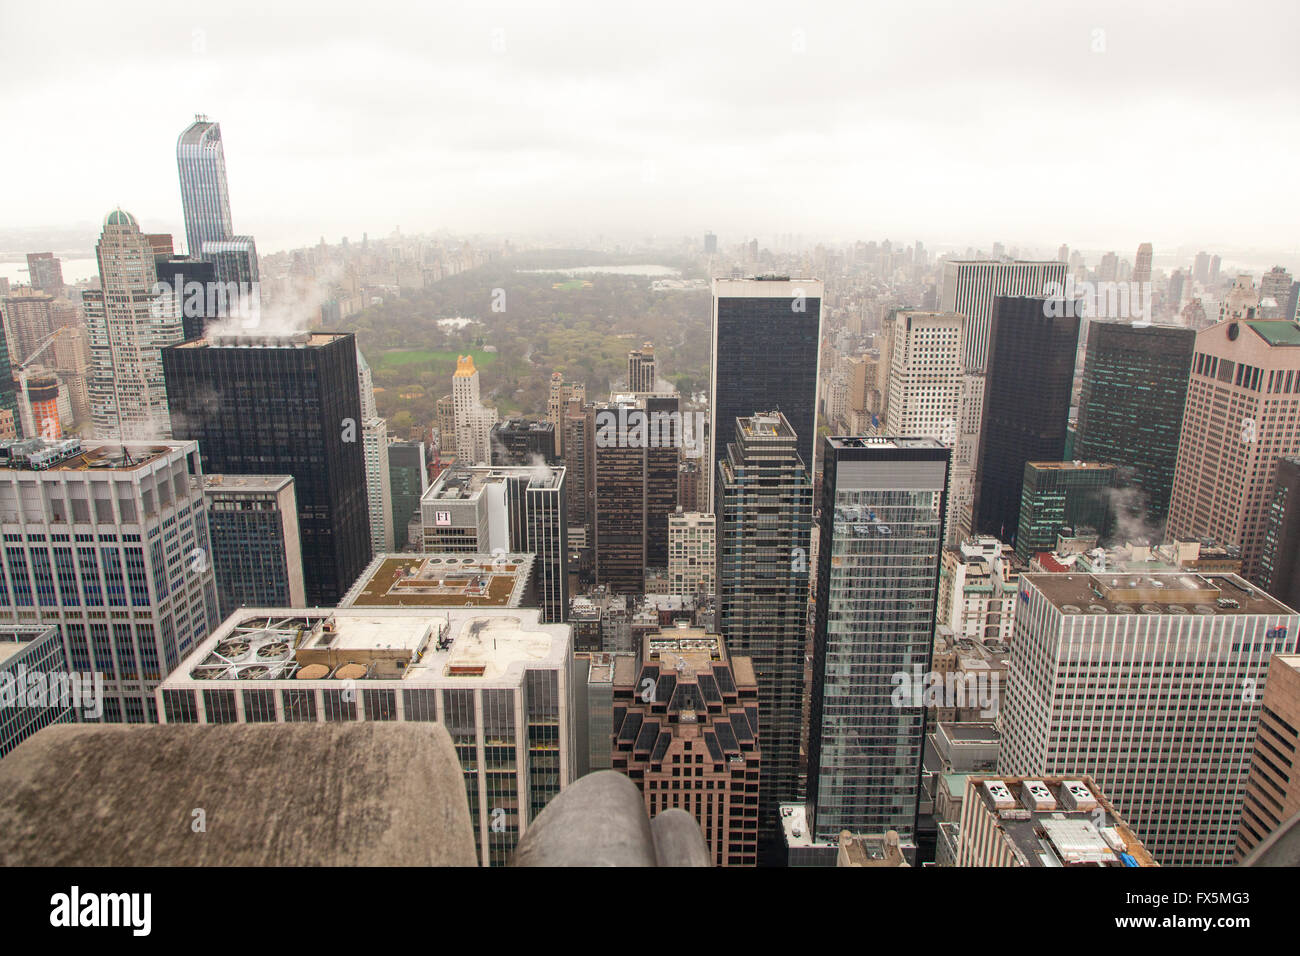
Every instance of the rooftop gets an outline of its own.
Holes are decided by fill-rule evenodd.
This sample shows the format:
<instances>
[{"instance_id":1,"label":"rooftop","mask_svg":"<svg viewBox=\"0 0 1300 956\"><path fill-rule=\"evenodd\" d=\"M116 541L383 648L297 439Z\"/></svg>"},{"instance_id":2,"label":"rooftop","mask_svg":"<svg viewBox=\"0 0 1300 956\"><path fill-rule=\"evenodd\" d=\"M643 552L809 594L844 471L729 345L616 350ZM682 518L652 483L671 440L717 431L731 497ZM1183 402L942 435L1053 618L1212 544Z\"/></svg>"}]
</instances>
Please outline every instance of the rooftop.
<instances>
[{"instance_id":1,"label":"rooftop","mask_svg":"<svg viewBox=\"0 0 1300 956\"><path fill-rule=\"evenodd\" d=\"M1245 323L1271 346L1300 346L1300 323L1290 320L1252 320Z\"/></svg>"},{"instance_id":2,"label":"rooftop","mask_svg":"<svg viewBox=\"0 0 1300 956\"><path fill-rule=\"evenodd\" d=\"M47 624L45 625L7 625L0 627L0 666L36 642L58 633L55 625Z\"/></svg>"},{"instance_id":3,"label":"rooftop","mask_svg":"<svg viewBox=\"0 0 1300 956\"><path fill-rule=\"evenodd\" d=\"M558 488L564 467L532 466L473 466L454 464L439 474L434 482L425 493L422 500L436 501L471 500L477 497L485 487L514 477L527 476L529 488Z\"/></svg>"},{"instance_id":4,"label":"rooftop","mask_svg":"<svg viewBox=\"0 0 1300 956\"><path fill-rule=\"evenodd\" d=\"M1153 866L1157 865L1126 823L1120 818L1090 778L1024 778L971 775L967 780L967 799L974 795L997 820L997 826L1024 867L1100 866Z\"/></svg>"},{"instance_id":5,"label":"rooftop","mask_svg":"<svg viewBox=\"0 0 1300 956\"><path fill-rule=\"evenodd\" d=\"M459 608L436 611L414 608L349 608L331 609L241 609L225 621L213 635L198 645L163 684L164 688L189 687L214 681L327 682L338 680L379 680L434 684L464 679L499 682L526 665L562 667L570 644L568 625L540 623L539 609Z\"/></svg>"},{"instance_id":6,"label":"rooftop","mask_svg":"<svg viewBox=\"0 0 1300 956\"><path fill-rule=\"evenodd\" d=\"M1146 613L1150 614L1249 615L1289 615L1295 612L1235 574L1203 574L1189 571L1138 573L1030 573L1021 575L1022 587L1035 586L1061 613L1069 615Z\"/></svg>"},{"instance_id":7,"label":"rooftop","mask_svg":"<svg viewBox=\"0 0 1300 956\"><path fill-rule=\"evenodd\" d=\"M868 435L866 436L828 436L828 440L832 447L837 449L856 448L893 449L944 449L948 447L936 439L927 437L897 437L881 435Z\"/></svg>"},{"instance_id":8,"label":"rooftop","mask_svg":"<svg viewBox=\"0 0 1300 956\"><path fill-rule=\"evenodd\" d=\"M290 348L323 347L353 333L320 331L305 331L275 335L253 330L246 334L223 334L197 339L172 346L172 348L189 350L219 348Z\"/></svg>"},{"instance_id":9,"label":"rooftop","mask_svg":"<svg viewBox=\"0 0 1300 956\"><path fill-rule=\"evenodd\" d=\"M85 444L78 438L51 440L42 438L0 440L0 469L31 471L70 471L131 470L185 446L186 443L157 444L104 442Z\"/></svg>"},{"instance_id":10,"label":"rooftop","mask_svg":"<svg viewBox=\"0 0 1300 956\"><path fill-rule=\"evenodd\" d=\"M218 493L261 492L274 493L280 491L286 486L295 483L292 475L265 475L204 474L200 479L205 493Z\"/></svg>"},{"instance_id":11,"label":"rooftop","mask_svg":"<svg viewBox=\"0 0 1300 956\"><path fill-rule=\"evenodd\" d=\"M421 607L519 607L527 591L534 563L533 554L437 554L391 553L376 556L339 603L340 607L416 606Z\"/></svg>"}]
</instances>

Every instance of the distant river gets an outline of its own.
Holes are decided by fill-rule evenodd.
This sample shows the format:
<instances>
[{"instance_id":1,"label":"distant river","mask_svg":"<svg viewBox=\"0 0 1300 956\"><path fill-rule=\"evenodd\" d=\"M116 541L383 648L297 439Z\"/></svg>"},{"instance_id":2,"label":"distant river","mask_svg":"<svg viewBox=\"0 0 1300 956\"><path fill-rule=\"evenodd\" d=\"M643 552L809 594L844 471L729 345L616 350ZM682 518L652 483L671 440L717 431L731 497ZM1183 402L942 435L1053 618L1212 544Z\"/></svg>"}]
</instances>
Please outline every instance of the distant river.
<instances>
[{"instance_id":1,"label":"distant river","mask_svg":"<svg viewBox=\"0 0 1300 956\"><path fill-rule=\"evenodd\" d=\"M67 283L73 283L98 276L98 265L96 259L61 259L63 279ZM11 284L30 284L26 261L18 262L0 262L0 277L8 278Z\"/></svg>"}]
</instances>

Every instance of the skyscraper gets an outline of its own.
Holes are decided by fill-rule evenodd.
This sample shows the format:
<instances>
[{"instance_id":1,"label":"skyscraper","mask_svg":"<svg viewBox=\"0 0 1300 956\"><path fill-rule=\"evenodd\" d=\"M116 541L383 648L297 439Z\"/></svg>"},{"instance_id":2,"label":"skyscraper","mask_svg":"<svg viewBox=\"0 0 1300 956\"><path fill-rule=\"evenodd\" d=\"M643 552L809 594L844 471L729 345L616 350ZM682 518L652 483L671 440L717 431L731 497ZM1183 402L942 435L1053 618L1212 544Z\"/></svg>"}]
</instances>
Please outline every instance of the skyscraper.
<instances>
[{"instance_id":1,"label":"skyscraper","mask_svg":"<svg viewBox=\"0 0 1300 956\"><path fill-rule=\"evenodd\" d=\"M305 607L305 588L294 479L288 475L208 475L202 477L210 537L210 561L215 574L220 621L240 607Z\"/></svg>"},{"instance_id":2,"label":"skyscraper","mask_svg":"<svg viewBox=\"0 0 1300 956\"><path fill-rule=\"evenodd\" d=\"M930 670L936 613L950 449L932 438L826 437L818 545L817 591L808 754L808 808L814 839L832 843L844 828L854 832L896 831L905 843L915 839L926 712L922 700L899 699L900 673L910 688L914 674Z\"/></svg>"},{"instance_id":3,"label":"skyscraper","mask_svg":"<svg viewBox=\"0 0 1300 956\"><path fill-rule=\"evenodd\" d=\"M628 356L628 372L627 391L632 392L655 392L656 372L656 363L653 343L647 341L642 348L629 351Z\"/></svg>"},{"instance_id":4,"label":"skyscraper","mask_svg":"<svg viewBox=\"0 0 1300 956\"><path fill-rule=\"evenodd\" d=\"M455 415L457 460L470 465L487 464L491 462L490 442L491 430L498 420L495 409L485 408L480 401L479 372L475 367L472 355L458 357L456 371L453 376L453 396Z\"/></svg>"},{"instance_id":5,"label":"skyscraper","mask_svg":"<svg viewBox=\"0 0 1300 956\"><path fill-rule=\"evenodd\" d=\"M574 664L568 626L540 623L535 609L474 607L444 608L349 607L306 610L263 608L232 616L190 654L158 692L165 723L213 724L218 723L360 721L419 721L440 723L449 731L459 759L480 862L485 865L505 865L517 842L552 797L575 779ZM368 666L340 662L339 646L368 661Z\"/></svg>"},{"instance_id":6,"label":"skyscraper","mask_svg":"<svg viewBox=\"0 0 1300 956\"><path fill-rule=\"evenodd\" d=\"M781 828L777 804L796 800L802 727L803 682L809 596L809 561L812 514L812 479L800 453L803 443L782 413L775 411L750 415L733 421L734 441L725 445L725 456L717 467L717 533L718 628L732 652L752 659L759 687L760 743L764 763L758 791L760 863L774 863L780 858Z\"/></svg>"},{"instance_id":7,"label":"skyscraper","mask_svg":"<svg viewBox=\"0 0 1300 956\"><path fill-rule=\"evenodd\" d=\"M549 465L559 464L555 451L556 443L554 435L555 427L548 421L534 421L522 418L510 418L493 425L490 434L491 465L528 465L540 462Z\"/></svg>"},{"instance_id":8,"label":"skyscraper","mask_svg":"<svg viewBox=\"0 0 1300 956\"><path fill-rule=\"evenodd\" d=\"M1016 537L1016 554L1027 563L1034 553L1054 550L1061 530L1067 527L1080 534L1084 528L1092 528L1104 541L1111 531L1112 490L1115 486L1117 469L1113 464L1084 461L1031 462L1025 465L1018 529Z\"/></svg>"},{"instance_id":9,"label":"skyscraper","mask_svg":"<svg viewBox=\"0 0 1300 956\"><path fill-rule=\"evenodd\" d=\"M421 442L392 441L388 446L390 486L393 518L394 546L397 551L421 550L422 546L418 530L420 526L419 517L420 501L428 487L425 444ZM414 517L417 531L415 540L411 541L408 534Z\"/></svg>"},{"instance_id":10,"label":"skyscraper","mask_svg":"<svg viewBox=\"0 0 1300 956\"><path fill-rule=\"evenodd\" d=\"M3 313L4 326L10 336L9 341L11 360L15 366L27 361L54 331L53 316L53 295L32 288L18 287L0 300L0 309Z\"/></svg>"},{"instance_id":11,"label":"skyscraper","mask_svg":"<svg viewBox=\"0 0 1300 956\"><path fill-rule=\"evenodd\" d=\"M58 298L63 296L65 288L60 260L50 252L44 253L27 253L27 260L30 280L32 288Z\"/></svg>"},{"instance_id":12,"label":"skyscraper","mask_svg":"<svg viewBox=\"0 0 1300 956\"><path fill-rule=\"evenodd\" d=\"M1096 322L1090 324L1073 455L1083 460L1113 463L1120 467L1120 486L1136 490L1132 503L1121 502L1130 517L1142 520L1151 530L1151 536L1162 540L1172 489L1189 374L1196 337L1196 331L1182 327Z\"/></svg>"},{"instance_id":13,"label":"skyscraper","mask_svg":"<svg viewBox=\"0 0 1300 956\"><path fill-rule=\"evenodd\" d=\"M592 419L594 429L592 479L595 490L592 515L596 584L607 584L617 593L642 593L647 569L666 570L668 563L668 520L677 508L678 456L682 441L677 395L639 394L614 394L609 402L594 405Z\"/></svg>"},{"instance_id":14,"label":"skyscraper","mask_svg":"<svg viewBox=\"0 0 1300 956\"><path fill-rule=\"evenodd\" d=\"M749 798L756 783L761 786L761 761L758 691L752 662L747 657L730 655L723 639L700 628L680 627L644 635L637 655L619 655L614 659L612 732L607 744L612 749L612 768L632 778L643 793L649 817L671 808L681 808L698 822L713 863L718 866L753 866L757 860L758 808Z\"/></svg>"},{"instance_id":15,"label":"skyscraper","mask_svg":"<svg viewBox=\"0 0 1300 956\"><path fill-rule=\"evenodd\" d=\"M820 357L822 280L781 276L763 276L743 279L715 278L713 282L710 418L709 428L712 444L709 511L714 511L716 467L726 454L726 443L732 438L735 420L774 410L781 412L798 439L797 452L809 475L813 475L817 413L817 383Z\"/></svg>"},{"instance_id":16,"label":"skyscraper","mask_svg":"<svg viewBox=\"0 0 1300 956\"><path fill-rule=\"evenodd\" d=\"M188 254L214 263L219 282L257 282L259 277L257 256L252 237L234 235L224 154L220 126L201 114L196 114L195 121L180 134L177 143L177 159Z\"/></svg>"},{"instance_id":17,"label":"skyscraper","mask_svg":"<svg viewBox=\"0 0 1300 956\"><path fill-rule=\"evenodd\" d=\"M1230 862L1260 714L1259 689L1266 685L1271 655L1294 652L1300 616L1232 574L1145 573L1141 574L1022 574L1007 689L1001 707L1002 736L997 773L1020 776L1086 774L1094 779L1160 865L1216 865Z\"/></svg>"},{"instance_id":18,"label":"skyscraper","mask_svg":"<svg viewBox=\"0 0 1300 956\"><path fill-rule=\"evenodd\" d=\"M1224 321L1197 334L1175 470L1168 522L1169 533L1180 540L1209 537L1221 544L1240 547L1244 577L1263 587L1260 570L1268 510L1278 459L1300 454L1300 431L1295 428L1295 417L1300 409L1300 324L1281 320Z\"/></svg>"},{"instance_id":19,"label":"skyscraper","mask_svg":"<svg viewBox=\"0 0 1300 956\"><path fill-rule=\"evenodd\" d=\"M171 425L160 349L183 341L184 333L180 305L173 297L155 295L156 255L151 239L140 231L136 218L118 208L106 216L97 252L101 288L82 293L90 339L91 363L88 387L95 437L140 440L170 437Z\"/></svg>"},{"instance_id":20,"label":"skyscraper","mask_svg":"<svg viewBox=\"0 0 1300 956\"><path fill-rule=\"evenodd\" d=\"M956 312L967 317L964 366L972 371L983 371L988 363L995 297L1003 296L1042 296L1053 283L1058 293L1063 289L1067 271L1066 263L1049 261L1006 261L979 260L975 261L948 261L945 266L939 310L947 313Z\"/></svg>"},{"instance_id":21,"label":"skyscraper","mask_svg":"<svg viewBox=\"0 0 1300 956\"><path fill-rule=\"evenodd\" d=\"M1152 266L1153 252L1152 243L1144 242L1139 245L1136 254L1131 281L1135 283L1150 283L1152 276Z\"/></svg>"},{"instance_id":22,"label":"skyscraper","mask_svg":"<svg viewBox=\"0 0 1300 956\"><path fill-rule=\"evenodd\" d=\"M566 468L469 466L456 464L440 473L421 501L424 553L490 554L527 553L535 555L535 573L544 622L562 622L568 618L568 526L566 510Z\"/></svg>"},{"instance_id":23,"label":"skyscraper","mask_svg":"<svg viewBox=\"0 0 1300 956\"><path fill-rule=\"evenodd\" d=\"M1269 678L1263 692L1254 752L1243 797L1241 819L1236 835L1235 862L1239 863L1257 846L1300 812L1300 780L1294 772L1294 756L1300 745L1300 675L1300 656L1279 653L1269 664Z\"/></svg>"},{"instance_id":24,"label":"skyscraper","mask_svg":"<svg viewBox=\"0 0 1300 956\"><path fill-rule=\"evenodd\" d=\"M1292 277L1283 266L1275 266L1261 278L1259 290L1260 294L1258 316L1264 319L1294 319L1294 313L1287 313L1287 304L1290 298L1292 282Z\"/></svg>"},{"instance_id":25,"label":"skyscraper","mask_svg":"<svg viewBox=\"0 0 1300 956\"><path fill-rule=\"evenodd\" d=\"M945 537L946 546L955 547L964 539L962 519L972 506L975 457L977 451L983 380L965 369L965 333L969 323L963 315L927 312L899 311L890 318L893 328L890 352L889 394L884 429L887 434L934 438L954 449L950 469Z\"/></svg>"},{"instance_id":26,"label":"skyscraper","mask_svg":"<svg viewBox=\"0 0 1300 956\"><path fill-rule=\"evenodd\" d=\"M153 442L146 444L84 443L74 438L54 442L38 439L0 444L0 519L5 537L0 578L0 618L9 623L50 623L60 628L67 659L74 672L103 675L103 720L109 722L155 722L154 689L177 665L178 661L219 623L215 580L209 556L208 522L197 447L193 442Z\"/></svg>"},{"instance_id":27,"label":"skyscraper","mask_svg":"<svg viewBox=\"0 0 1300 956\"><path fill-rule=\"evenodd\" d=\"M198 440L206 471L228 474L289 474L295 478L307 602L311 606L333 606L370 560L366 474L354 335L319 331L276 337L235 335L203 338L164 350L163 359L174 430L183 437Z\"/></svg>"},{"instance_id":28,"label":"skyscraper","mask_svg":"<svg viewBox=\"0 0 1300 956\"><path fill-rule=\"evenodd\" d=\"M1292 608L1300 608L1300 455L1277 458L1272 494L1267 503L1258 577L1260 585L1278 600Z\"/></svg>"},{"instance_id":29,"label":"skyscraper","mask_svg":"<svg viewBox=\"0 0 1300 956\"><path fill-rule=\"evenodd\" d=\"M1063 460L1080 320L1073 303L1059 299L998 297L993 310L973 506L973 531L1010 541L1018 528L1024 466L1027 461L1056 461Z\"/></svg>"},{"instance_id":30,"label":"skyscraper","mask_svg":"<svg viewBox=\"0 0 1300 956\"><path fill-rule=\"evenodd\" d=\"M372 553L385 553L393 550L396 533L393 515L387 422L382 418L376 417L363 422L363 437L370 541Z\"/></svg>"}]
</instances>

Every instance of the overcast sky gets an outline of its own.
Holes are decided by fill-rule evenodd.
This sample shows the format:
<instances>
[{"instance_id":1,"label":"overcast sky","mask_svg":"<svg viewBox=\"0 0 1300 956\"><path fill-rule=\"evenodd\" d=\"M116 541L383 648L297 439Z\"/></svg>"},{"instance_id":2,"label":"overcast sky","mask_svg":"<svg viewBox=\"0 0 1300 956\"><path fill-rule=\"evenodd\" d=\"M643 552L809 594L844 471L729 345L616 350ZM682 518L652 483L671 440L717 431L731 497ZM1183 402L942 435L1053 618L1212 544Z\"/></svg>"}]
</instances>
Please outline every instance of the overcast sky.
<instances>
[{"instance_id":1,"label":"overcast sky","mask_svg":"<svg viewBox=\"0 0 1300 956\"><path fill-rule=\"evenodd\" d=\"M35 227L97 222L119 203L147 227L182 235L175 137L201 111L222 125L236 232L255 234L262 253L317 240L443 228L463 233L676 236L714 229L725 242L782 234L989 245L996 240L1132 250L1148 239L1162 252L1176 245L1294 250L1300 221L1298 3L894 1L681 4L432 2L427 4L254 2L37 4L2 2L0 98L6 128L0 227Z\"/></svg>"}]
</instances>

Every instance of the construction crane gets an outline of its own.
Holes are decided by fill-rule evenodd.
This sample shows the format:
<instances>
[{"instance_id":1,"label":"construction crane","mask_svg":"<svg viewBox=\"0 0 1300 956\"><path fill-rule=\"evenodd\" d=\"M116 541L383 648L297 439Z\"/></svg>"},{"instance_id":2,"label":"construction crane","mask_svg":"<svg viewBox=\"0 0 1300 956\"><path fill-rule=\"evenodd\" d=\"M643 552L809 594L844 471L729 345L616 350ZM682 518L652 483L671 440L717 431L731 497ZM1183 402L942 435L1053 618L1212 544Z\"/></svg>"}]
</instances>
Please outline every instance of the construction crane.
<instances>
[{"instance_id":1,"label":"construction crane","mask_svg":"<svg viewBox=\"0 0 1300 956\"><path fill-rule=\"evenodd\" d=\"M47 349L56 341L61 334L71 330L71 326L61 326L49 335L45 337L33 352L20 364L14 370L14 376L21 388L26 418L35 431L35 416L32 408L28 386L28 367Z\"/></svg>"}]
</instances>

